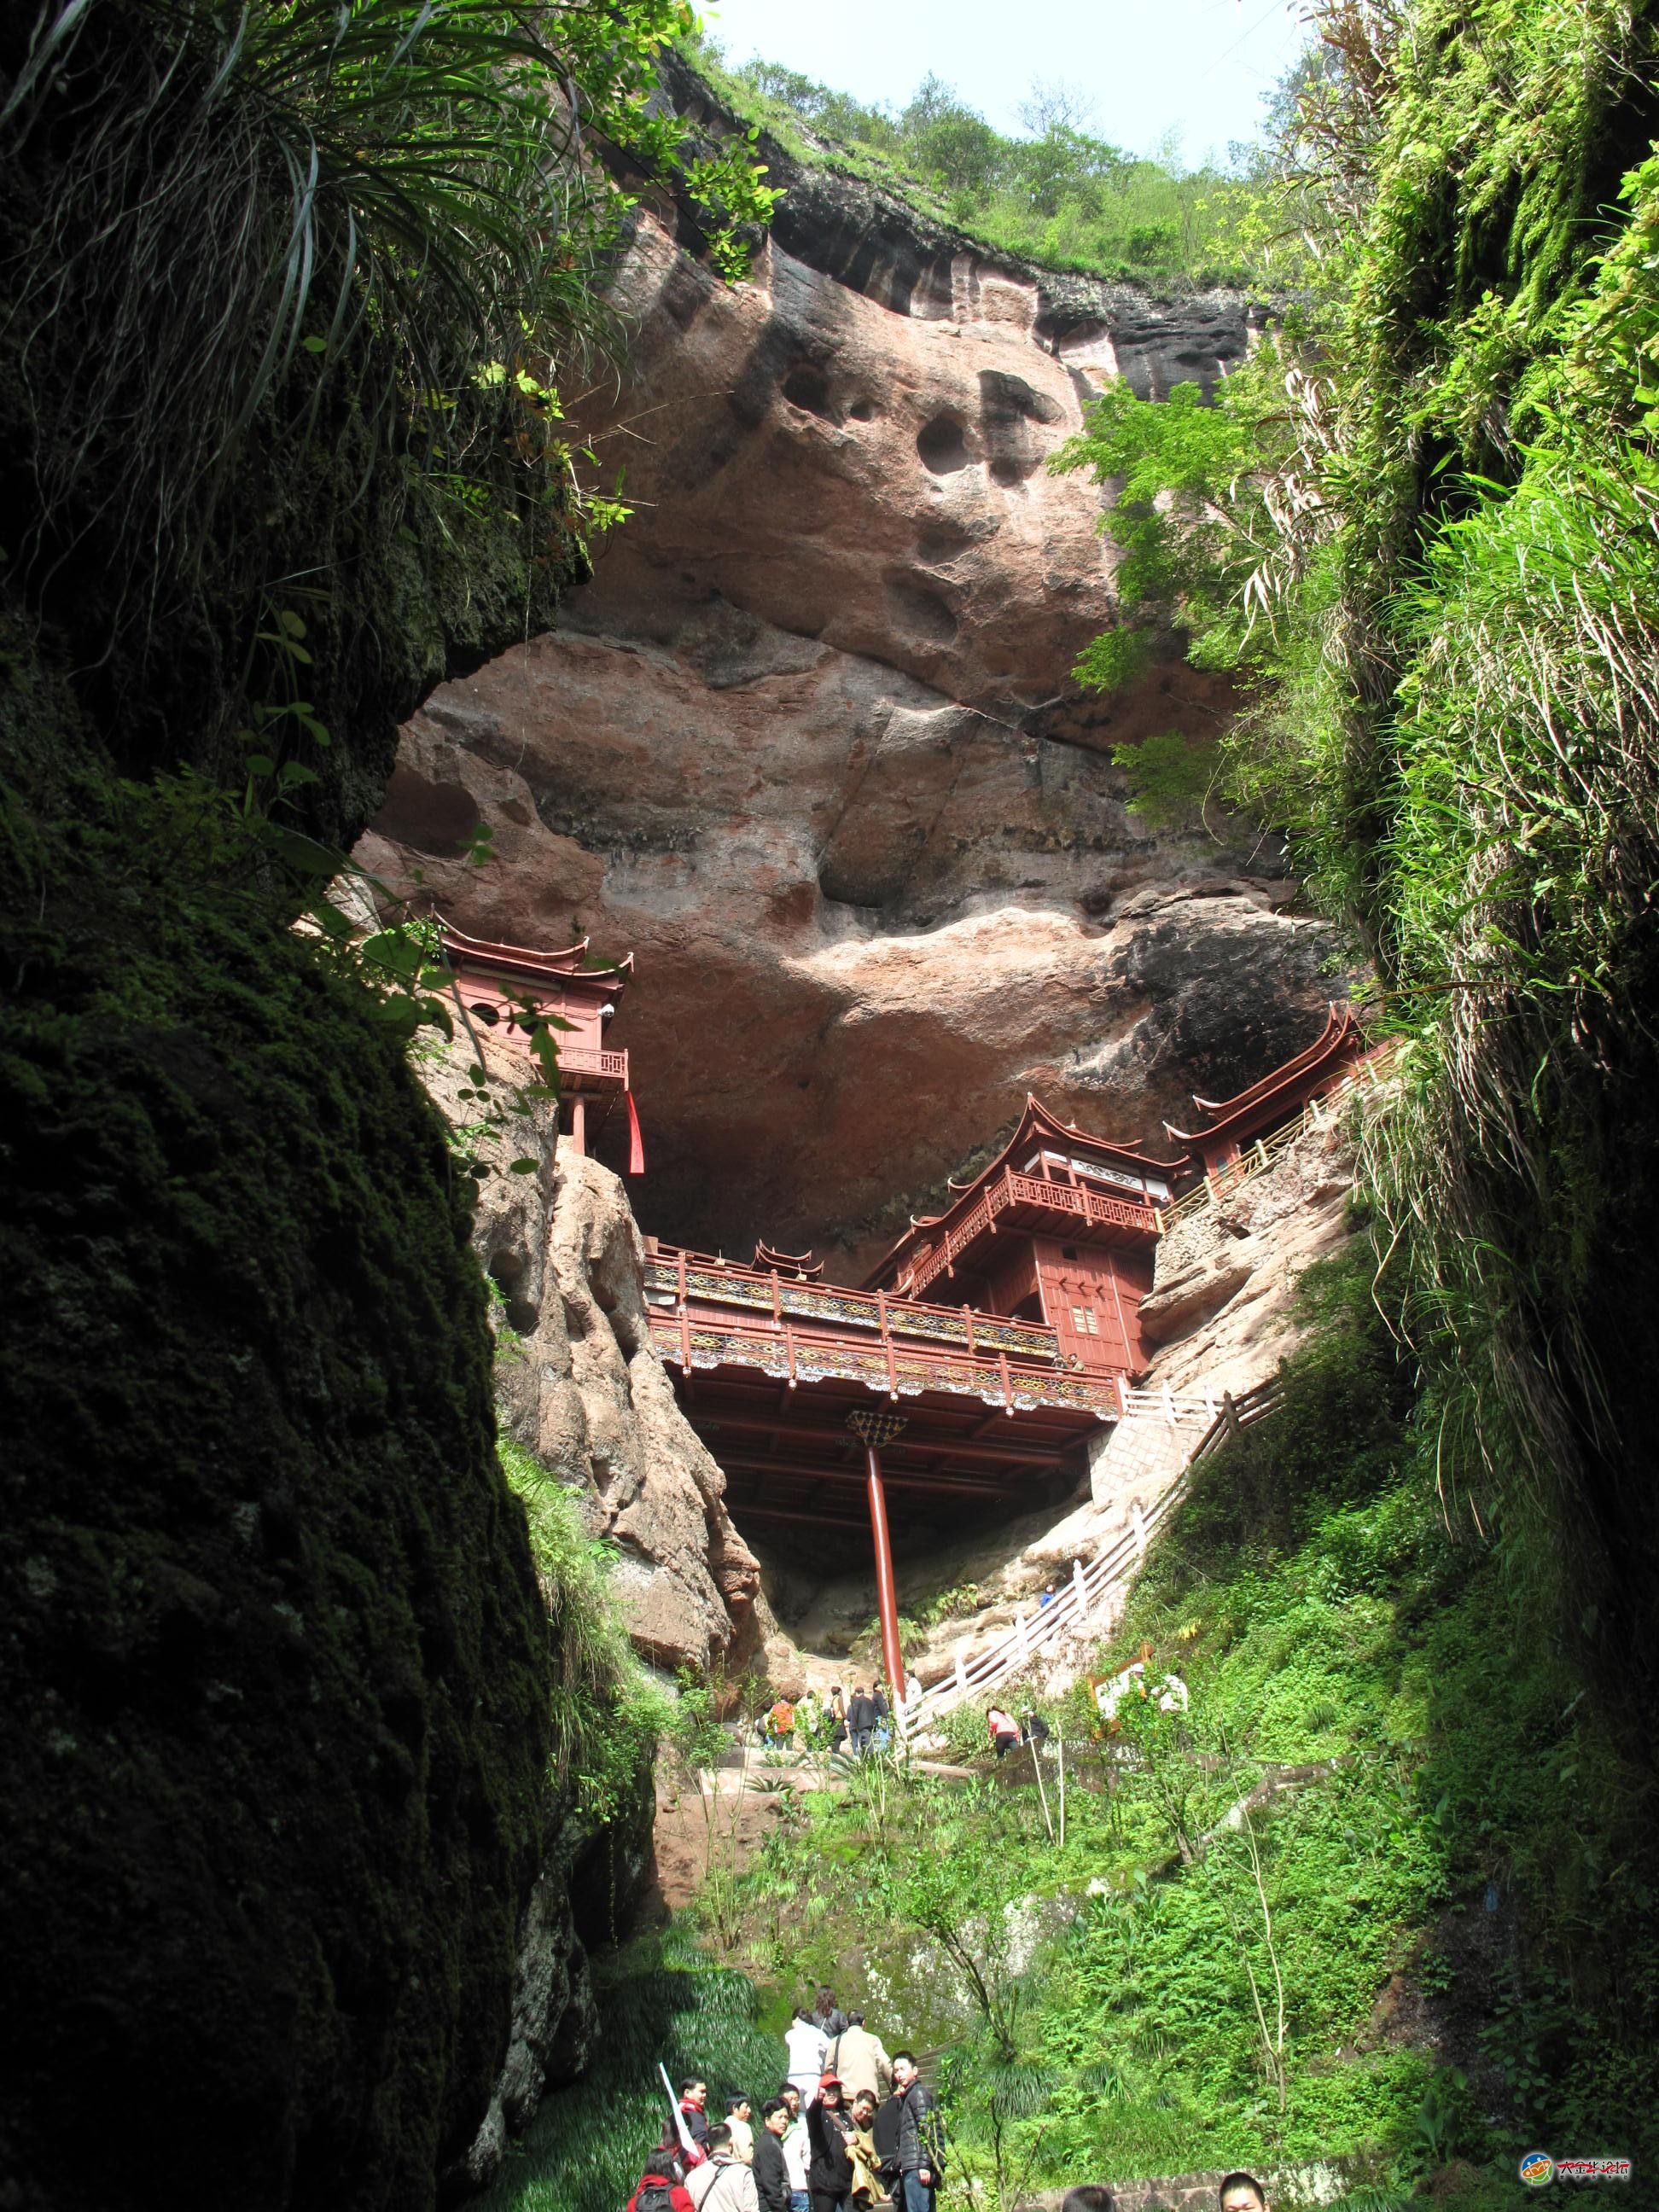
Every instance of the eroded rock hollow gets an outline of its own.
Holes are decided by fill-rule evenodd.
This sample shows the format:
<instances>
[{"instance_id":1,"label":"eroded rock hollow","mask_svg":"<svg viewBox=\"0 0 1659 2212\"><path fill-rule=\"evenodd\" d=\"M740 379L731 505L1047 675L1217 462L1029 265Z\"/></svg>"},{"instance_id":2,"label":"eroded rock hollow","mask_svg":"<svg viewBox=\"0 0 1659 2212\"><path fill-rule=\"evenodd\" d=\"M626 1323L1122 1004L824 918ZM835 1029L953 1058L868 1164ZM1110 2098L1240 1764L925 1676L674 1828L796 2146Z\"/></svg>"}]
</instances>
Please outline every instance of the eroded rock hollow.
<instances>
[{"instance_id":1,"label":"eroded rock hollow","mask_svg":"<svg viewBox=\"0 0 1659 2212\"><path fill-rule=\"evenodd\" d=\"M996 264L833 177L796 177L750 282L727 289L645 212L617 278L616 301L633 334L628 382L586 410L605 467L623 463L636 512L550 632L438 691L405 731L394 787L360 858L484 936L543 945L582 934L638 958L623 1026L651 1146L651 1170L635 1202L647 1230L701 1247L744 1252L756 1236L830 1249L832 1273L848 1273L1011 1122L1028 1090L1109 1134L1147 1136L1198 1087L1225 1095L1304 1043L1330 996L1328 933L1297 912L1278 841L1212 805L1189 830L1153 836L1127 808L1110 747L1167 731L1213 737L1231 709L1225 688L1170 655L1135 693L1104 700L1082 693L1068 673L1081 646L1115 619L1114 556L1093 485L1046 466L1094 392L1118 374L1154 397L1183 377L1214 382L1249 343L1247 301L1220 292L1174 302ZM460 856L481 820L493 826L498 861L478 872Z\"/></svg>"}]
</instances>

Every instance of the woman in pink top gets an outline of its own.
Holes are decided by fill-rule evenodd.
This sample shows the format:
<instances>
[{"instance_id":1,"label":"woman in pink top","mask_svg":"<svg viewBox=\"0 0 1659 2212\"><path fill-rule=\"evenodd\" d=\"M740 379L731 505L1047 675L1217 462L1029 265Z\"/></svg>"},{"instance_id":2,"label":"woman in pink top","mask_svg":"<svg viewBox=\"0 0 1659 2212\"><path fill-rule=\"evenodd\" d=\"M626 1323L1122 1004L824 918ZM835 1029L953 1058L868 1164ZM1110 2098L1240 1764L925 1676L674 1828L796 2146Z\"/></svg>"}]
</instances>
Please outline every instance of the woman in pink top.
<instances>
[{"instance_id":1,"label":"woman in pink top","mask_svg":"<svg viewBox=\"0 0 1659 2212\"><path fill-rule=\"evenodd\" d=\"M1018 1724L1011 1715L994 1705L987 1712L988 1733L999 1758L1005 1756L1009 1750L1017 1747L1019 1740Z\"/></svg>"}]
</instances>

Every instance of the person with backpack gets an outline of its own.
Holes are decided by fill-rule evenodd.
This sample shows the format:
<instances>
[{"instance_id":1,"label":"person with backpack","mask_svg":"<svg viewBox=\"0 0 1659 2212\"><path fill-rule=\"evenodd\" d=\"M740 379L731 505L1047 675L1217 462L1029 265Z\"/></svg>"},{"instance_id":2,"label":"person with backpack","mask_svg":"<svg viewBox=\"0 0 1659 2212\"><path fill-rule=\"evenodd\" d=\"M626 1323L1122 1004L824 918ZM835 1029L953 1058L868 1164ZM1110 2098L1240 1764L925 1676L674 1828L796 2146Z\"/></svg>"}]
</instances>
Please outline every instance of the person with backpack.
<instances>
[{"instance_id":1,"label":"person with backpack","mask_svg":"<svg viewBox=\"0 0 1659 2212\"><path fill-rule=\"evenodd\" d=\"M812 2212L848 2212L854 2178L849 2147L854 2125L843 2106L841 2084L832 2074L824 2074L816 2099L807 2106L806 2116L811 2154L809 2178Z\"/></svg>"},{"instance_id":2,"label":"person with backpack","mask_svg":"<svg viewBox=\"0 0 1659 2212\"><path fill-rule=\"evenodd\" d=\"M848 2017L838 2006L833 1992L827 1985L820 1985L816 1991L814 2014L816 2021L827 2041L839 2036L848 2026Z\"/></svg>"},{"instance_id":3,"label":"person with backpack","mask_svg":"<svg viewBox=\"0 0 1659 2212\"><path fill-rule=\"evenodd\" d=\"M792 2124L788 2104L781 2096L768 2100L763 2107L762 2125L755 2138L752 2161L752 2171L761 2212L791 2212L791 2190L782 2144Z\"/></svg>"},{"instance_id":4,"label":"person with backpack","mask_svg":"<svg viewBox=\"0 0 1659 2212\"><path fill-rule=\"evenodd\" d=\"M943 2175L944 2129L936 2099L922 2082L913 2053L900 2051L891 2059L894 2092L901 2100L897 2162L901 2177L900 2212L933 2212L934 2197Z\"/></svg>"},{"instance_id":5,"label":"person with backpack","mask_svg":"<svg viewBox=\"0 0 1659 2212\"><path fill-rule=\"evenodd\" d=\"M686 2188L695 2212L760 2212L753 2172L738 2158L729 2129L722 2122L708 2130L708 2159L688 2176Z\"/></svg>"},{"instance_id":6,"label":"person with backpack","mask_svg":"<svg viewBox=\"0 0 1659 2212\"><path fill-rule=\"evenodd\" d=\"M885 1749L890 1739L890 1712L887 1698L879 1681L872 1684L870 1699L872 1746L878 1751Z\"/></svg>"},{"instance_id":7,"label":"person with backpack","mask_svg":"<svg viewBox=\"0 0 1659 2212\"><path fill-rule=\"evenodd\" d=\"M648 2157L642 2175L629 2201L625 2212L696 2212L690 2196L677 2177L676 2156L672 2149L660 2148Z\"/></svg>"}]
</instances>

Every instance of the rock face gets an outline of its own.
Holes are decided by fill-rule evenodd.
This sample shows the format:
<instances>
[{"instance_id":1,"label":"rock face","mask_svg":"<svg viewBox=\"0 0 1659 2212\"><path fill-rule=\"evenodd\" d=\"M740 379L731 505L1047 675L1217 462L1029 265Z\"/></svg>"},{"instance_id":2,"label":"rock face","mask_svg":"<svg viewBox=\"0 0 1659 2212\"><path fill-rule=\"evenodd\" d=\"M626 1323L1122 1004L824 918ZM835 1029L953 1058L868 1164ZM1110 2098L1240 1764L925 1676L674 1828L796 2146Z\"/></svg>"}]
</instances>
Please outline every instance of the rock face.
<instances>
[{"instance_id":1,"label":"rock face","mask_svg":"<svg viewBox=\"0 0 1659 2212\"><path fill-rule=\"evenodd\" d=\"M406 730L389 802L360 857L394 882L414 877L466 928L526 943L568 942L575 925L639 959L623 1024L652 1144L645 1225L668 1237L739 1251L757 1235L842 1246L844 1272L1011 1121L1028 1091L1114 1134L1148 1133L1196 1087L1224 1096L1305 1042L1330 996L1326 933L1292 915L1277 844L1212 807L1203 828L1155 838L1130 814L1109 746L1170 730L1212 737L1230 708L1225 688L1170 657L1130 696L1085 698L1067 674L1079 647L1115 617L1112 555L1093 486L1045 467L1094 390L1118 374L1157 393L1178 375L1213 380L1248 344L1247 303L1229 294L1172 302L998 264L837 179L798 175L751 282L727 290L646 214L617 277L617 302L634 333L628 384L589 424L605 464L624 461L640 512L603 550L594 582L567 600L556 629L437 693ZM480 817L494 825L498 864L477 872L458 858Z\"/></svg>"},{"instance_id":2,"label":"rock face","mask_svg":"<svg viewBox=\"0 0 1659 2212\"><path fill-rule=\"evenodd\" d=\"M663 1668L740 1667L765 1637L764 1618L757 1611L759 1565L726 1513L724 1475L681 1414L662 1364L650 1346L644 1301L642 1243L621 1180L598 1162L557 1146L544 1115L524 1115L502 1132L494 1148L503 1157L536 1158L535 1174L493 1173L483 1181L475 1217L474 1245L501 1295L506 1340L495 1370L502 1425L560 1480L587 1494L594 1530L621 1553L613 1579L636 1650ZM455 1095L468 1051L428 1063L428 1088L455 1121L466 1121L471 1111ZM482 1048L492 1073L522 1080L523 1065L487 1042Z\"/></svg>"},{"instance_id":3,"label":"rock face","mask_svg":"<svg viewBox=\"0 0 1659 2212\"><path fill-rule=\"evenodd\" d=\"M33 912L0 919L17 992L5 1011L0 1099L6 1138L0 1296L4 1434L0 1663L0 1942L8 1966L0 2160L11 2203L62 2212L218 2203L420 2211L477 2130L508 2039L514 1960L544 1850L552 1666L522 1515L495 1462L485 1303L437 1121L360 988L326 980L293 933L248 897L186 900L176 872L177 816L163 813L155 879L143 877L146 809L129 793L119 807L120 866L69 878L41 937Z\"/></svg>"}]
</instances>

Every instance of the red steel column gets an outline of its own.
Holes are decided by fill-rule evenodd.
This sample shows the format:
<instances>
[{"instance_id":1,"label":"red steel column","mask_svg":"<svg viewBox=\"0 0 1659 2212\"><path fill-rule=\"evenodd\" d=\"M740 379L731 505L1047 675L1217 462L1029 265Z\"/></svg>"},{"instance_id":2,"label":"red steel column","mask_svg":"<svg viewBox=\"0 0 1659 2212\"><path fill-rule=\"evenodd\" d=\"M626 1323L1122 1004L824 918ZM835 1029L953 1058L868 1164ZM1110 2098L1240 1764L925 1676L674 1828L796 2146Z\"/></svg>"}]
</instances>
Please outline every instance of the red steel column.
<instances>
[{"instance_id":1,"label":"red steel column","mask_svg":"<svg viewBox=\"0 0 1659 2212\"><path fill-rule=\"evenodd\" d=\"M881 1632L884 1666L890 1697L902 1698L905 1678L899 1633L896 1581L878 1447L900 1433L907 1423L902 1416L860 1410L848 1415L848 1425L861 1438L865 1451L867 1495L874 1547L878 1614Z\"/></svg>"},{"instance_id":2,"label":"red steel column","mask_svg":"<svg viewBox=\"0 0 1659 2212\"><path fill-rule=\"evenodd\" d=\"M865 1447L868 1500L875 1553L877 1590L884 1662L890 1692L902 1697L905 1680L899 1635L896 1583L879 1456L875 1444L866 1441Z\"/></svg>"}]
</instances>

